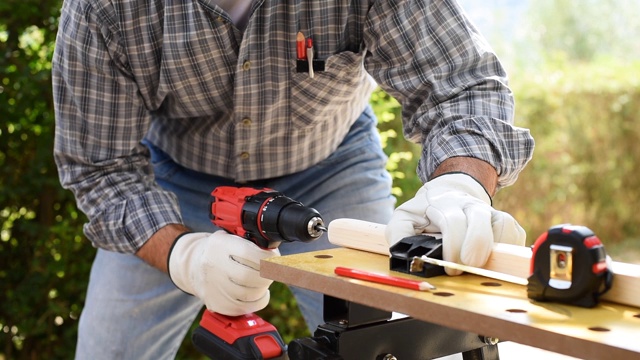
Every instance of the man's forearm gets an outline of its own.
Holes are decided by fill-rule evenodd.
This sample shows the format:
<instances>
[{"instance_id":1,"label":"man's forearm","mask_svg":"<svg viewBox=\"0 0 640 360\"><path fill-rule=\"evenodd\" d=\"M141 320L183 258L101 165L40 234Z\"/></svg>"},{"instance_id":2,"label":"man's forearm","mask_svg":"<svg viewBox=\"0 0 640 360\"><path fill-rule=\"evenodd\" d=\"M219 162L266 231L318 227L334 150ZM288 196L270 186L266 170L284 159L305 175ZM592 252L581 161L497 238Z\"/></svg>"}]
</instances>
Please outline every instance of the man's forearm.
<instances>
[{"instance_id":1,"label":"man's forearm","mask_svg":"<svg viewBox=\"0 0 640 360\"><path fill-rule=\"evenodd\" d=\"M189 229L183 225L177 224L170 224L160 229L137 251L136 255L152 266L166 273L167 271L167 258L174 240L182 233L189 231Z\"/></svg>"},{"instance_id":2,"label":"man's forearm","mask_svg":"<svg viewBox=\"0 0 640 360\"><path fill-rule=\"evenodd\" d=\"M471 176L481 183L492 198L495 194L498 181L498 176L494 167L485 161L476 158L468 157L454 157L446 160L439 165L431 176L431 178L447 173L454 172L462 172Z\"/></svg>"}]
</instances>

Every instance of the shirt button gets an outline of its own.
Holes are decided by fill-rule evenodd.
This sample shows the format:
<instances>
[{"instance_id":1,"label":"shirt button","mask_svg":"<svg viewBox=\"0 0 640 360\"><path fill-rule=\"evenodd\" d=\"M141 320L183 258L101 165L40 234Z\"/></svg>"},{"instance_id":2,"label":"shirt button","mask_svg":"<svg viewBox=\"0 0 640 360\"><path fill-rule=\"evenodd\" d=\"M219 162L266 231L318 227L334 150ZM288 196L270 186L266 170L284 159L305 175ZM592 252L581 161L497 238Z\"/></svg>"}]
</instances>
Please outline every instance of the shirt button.
<instances>
[{"instance_id":1,"label":"shirt button","mask_svg":"<svg viewBox=\"0 0 640 360\"><path fill-rule=\"evenodd\" d=\"M251 155L247 152L244 152L240 154L240 158L243 160L247 160L250 156Z\"/></svg>"},{"instance_id":2,"label":"shirt button","mask_svg":"<svg viewBox=\"0 0 640 360\"><path fill-rule=\"evenodd\" d=\"M245 117L242 121L242 125L245 127L249 127L252 123L252 121L249 117Z\"/></svg>"},{"instance_id":3,"label":"shirt button","mask_svg":"<svg viewBox=\"0 0 640 360\"><path fill-rule=\"evenodd\" d=\"M220 23L224 23L222 24L226 23L225 19L221 16L218 16L216 20Z\"/></svg>"},{"instance_id":4,"label":"shirt button","mask_svg":"<svg viewBox=\"0 0 640 360\"><path fill-rule=\"evenodd\" d=\"M250 65L250 61L246 60L246 62L245 60L242 66L245 71L250 69L251 63Z\"/></svg>"}]
</instances>

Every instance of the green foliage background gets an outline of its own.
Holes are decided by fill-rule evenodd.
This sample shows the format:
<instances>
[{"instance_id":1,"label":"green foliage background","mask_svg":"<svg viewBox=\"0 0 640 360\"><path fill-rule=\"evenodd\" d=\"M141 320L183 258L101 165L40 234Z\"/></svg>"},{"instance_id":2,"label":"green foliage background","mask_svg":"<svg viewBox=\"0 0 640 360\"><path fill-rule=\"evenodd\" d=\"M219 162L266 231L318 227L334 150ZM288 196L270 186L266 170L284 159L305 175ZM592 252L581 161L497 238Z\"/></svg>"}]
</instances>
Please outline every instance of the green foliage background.
<instances>
[{"instance_id":1,"label":"green foliage background","mask_svg":"<svg viewBox=\"0 0 640 360\"><path fill-rule=\"evenodd\" d=\"M640 255L639 225L640 179L637 175L637 161L640 157L640 46L637 41L640 25L628 20L629 14L637 14L637 6L626 0L587 1L574 5L570 2L539 0L532 10L531 36L517 46L504 49L504 53L517 55L508 61L517 103L517 125L531 129L537 144L534 158L515 185L499 192L494 205L515 215L528 232L530 242L551 225L564 222L580 223L589 226L601 237L616 260L636 261ZM81 311L91 262L95 251L82 235L84 216L77 209L70 193L60 188L51 153L54 123L50 79L50 63L61 0L6 0L0 3L0 305L0 359L70 359L74 351L77 321ZM388 167L394 178L394 192L400 203L411 197L420 184L414 174L419 148L403 140L399 118L400 105L383 92L376 92L371 101L380 120L379 130L390 159ZM294 301L285 286L274 284L271 306L259 313L278 327L286 341L308 335ZM198 358L197 354L186 339L178 358ZM626 33L618 32L616 24L621 24Z\"/></svg>"}]
</instances>

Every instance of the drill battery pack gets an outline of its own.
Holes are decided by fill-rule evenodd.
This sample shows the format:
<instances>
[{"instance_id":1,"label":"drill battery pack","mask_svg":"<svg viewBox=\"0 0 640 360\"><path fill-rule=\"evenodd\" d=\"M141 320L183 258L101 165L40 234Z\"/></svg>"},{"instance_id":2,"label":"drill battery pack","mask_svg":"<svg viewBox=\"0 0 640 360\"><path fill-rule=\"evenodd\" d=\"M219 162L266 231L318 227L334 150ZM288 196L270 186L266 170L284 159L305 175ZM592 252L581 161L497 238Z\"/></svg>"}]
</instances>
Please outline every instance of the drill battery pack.
<instances>
[{"instance_id":1,"label":"drill battery pack","mask_svg":"<svg viewBox=\"0 0 640 360\"><path fill-rule=\"evenodd\" d=\"M234 317L223 315L205 310L198 327L192 332L192 342L198 351L212 359L229 360L273 359L275 360L286 359L286 346L274 326L253 313Z\"/></svg>"}]
</instances>

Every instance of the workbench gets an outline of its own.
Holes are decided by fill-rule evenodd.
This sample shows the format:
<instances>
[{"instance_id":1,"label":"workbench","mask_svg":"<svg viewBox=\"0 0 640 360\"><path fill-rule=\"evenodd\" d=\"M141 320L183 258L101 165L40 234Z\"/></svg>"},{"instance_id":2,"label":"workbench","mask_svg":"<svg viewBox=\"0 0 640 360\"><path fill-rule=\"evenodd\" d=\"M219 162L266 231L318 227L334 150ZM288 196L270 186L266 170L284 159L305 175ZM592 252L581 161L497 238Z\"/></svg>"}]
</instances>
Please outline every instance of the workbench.
<instances>
[{"instance_id":1,"label":"workbench","mask_svg":"<svg viewBox=\"0 0 640 360\"><path fill-rule=\"evenodd\" d=\"M456 330L478 334L503 341L510 341L584 359L640 359L640 308L607 302L602 302L594 308L584 308L553 303L535 303L527 298L526 286L518 285L468 274L457 276L440 276L427 279L411 275L389 271L389 256L347 248L338 248L327 250L272 258L261 261L261 276L272 280L322 293L326 295L374 308L403 314L418 320ZM343 277L334 274L334 268L342 266L417 280L426 280L437 288L431 291L418 291Z\"/></svg>"}]
</instances>

